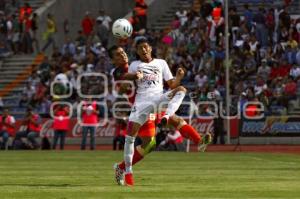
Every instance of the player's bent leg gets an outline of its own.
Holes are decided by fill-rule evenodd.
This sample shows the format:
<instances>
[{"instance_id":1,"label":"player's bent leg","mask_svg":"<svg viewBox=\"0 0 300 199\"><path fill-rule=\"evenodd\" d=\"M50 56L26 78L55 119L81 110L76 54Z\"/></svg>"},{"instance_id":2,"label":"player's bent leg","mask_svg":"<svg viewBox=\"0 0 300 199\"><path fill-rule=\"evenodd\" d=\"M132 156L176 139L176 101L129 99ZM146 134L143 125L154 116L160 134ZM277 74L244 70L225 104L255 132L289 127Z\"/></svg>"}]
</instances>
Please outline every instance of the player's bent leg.
<instances>
[{"instance_id":1,"label":"player's bent leg","mask_svg":"<svg viewBox=\"0 0 300 199\"><path fill-rule=\"evenodd\" d=\"M187 92L186 88L182 86L179 86L174 89L170 91L169 96L171 100L178 92L182 92L186 93Z\"/></svg>"},{"instance_id":2,"label":"player's bent leg","mask_svg":"<svg viewBox=\"0 0 300 199\"><path fill-rule=\"evenodd\" d=\"M163 126L167 125L168 121L171 116L173 116L180 106L184 98L186 93L186 89L182 86L178 86L178 87L174 89L169 93L168 94L169 99L171 99L168 104L165 115L163 116L161 120L161 124L159 125Z\"/></svg>"},{"instance_id":3,"label":"player's bent leg","mask_svg":"<svg viewBox=\"0 0 300 199\"><path fill-rule=\"evenodd\" d=\"M151 136L153 137L141 137L142 141L143 141L141 146L138 148L136 149L140 152L139 153L143 155L143 157L150 153L151 152L156 148L156 141L155 136Z\"/></svg>"},{"instance_id":4,"label":"player's bent leg","mask_svg":"<svg viewBox=\"0 0 300 199\"><path fill-rule=\"evenodd\" d=\"M194 143L198 145L201 141L201 137L199 133L190 125L182 118L178 116L174 115L169 119L169 124L176 128L180 132L182 136L193 141Z\"/></svg>"},{"instance_id":5,"label":"player's bent leg","mask_svg":"<svg viewBox=\"0 0 300 199\"><path fill-rule=\"evenodd\" d=\"M197 131L182 118L178 116L174 115L169 119L169 124L176 128L180 132L182 136L193 141L194 143L198 145L198 151L205 151L205 150L207 146L211 141L211 135L210 133L206 133L202 138L201 136Z\"/></svg>"}]
</instances>

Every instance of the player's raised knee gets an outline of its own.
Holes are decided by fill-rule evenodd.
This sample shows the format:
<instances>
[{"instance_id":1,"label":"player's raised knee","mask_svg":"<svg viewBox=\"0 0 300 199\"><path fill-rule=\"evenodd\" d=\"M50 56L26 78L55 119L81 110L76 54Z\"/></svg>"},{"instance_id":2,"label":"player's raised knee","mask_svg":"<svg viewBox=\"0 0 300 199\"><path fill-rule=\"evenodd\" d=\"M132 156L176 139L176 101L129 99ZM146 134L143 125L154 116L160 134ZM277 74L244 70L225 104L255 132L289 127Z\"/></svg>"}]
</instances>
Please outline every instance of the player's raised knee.
<instances>
[{"instance_id":1,"label":"player's raised knee","mask_svg":"<svg viewBox=\"0 0 300 199\"><path fill-rule=\"evenodd\" d=\"M187 89L186 88L182 86L178 86L177 89L179 91L181 91L185 93L187 92Z\"/></svg>"}]
</instances>

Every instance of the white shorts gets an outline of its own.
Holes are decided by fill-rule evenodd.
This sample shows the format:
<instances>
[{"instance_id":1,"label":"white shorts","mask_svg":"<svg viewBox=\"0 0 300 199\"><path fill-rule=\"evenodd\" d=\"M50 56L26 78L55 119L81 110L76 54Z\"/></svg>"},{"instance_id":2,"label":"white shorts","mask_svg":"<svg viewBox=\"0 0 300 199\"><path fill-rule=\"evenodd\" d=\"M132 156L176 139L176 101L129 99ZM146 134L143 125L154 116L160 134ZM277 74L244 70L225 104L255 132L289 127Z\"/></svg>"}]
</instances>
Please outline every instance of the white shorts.
<instances>
[{"instance_id":1,"label":"white shorts","mask_svg":"<svg viewBox=\"0 0 300 199\"><path fill-rule=\"evenodd\" d=\"M169 91L165 93L156 93L151 95L147 95L141 96L143 95L137 95L135 99L135 102L133 106L129 117L129 121L133 122L138 123L142 126L148 119L150 114L153 113L157 113L161 108L166 107L168 103L171 99L170 95L172 91Z\"/></svg>"}]
</instances>

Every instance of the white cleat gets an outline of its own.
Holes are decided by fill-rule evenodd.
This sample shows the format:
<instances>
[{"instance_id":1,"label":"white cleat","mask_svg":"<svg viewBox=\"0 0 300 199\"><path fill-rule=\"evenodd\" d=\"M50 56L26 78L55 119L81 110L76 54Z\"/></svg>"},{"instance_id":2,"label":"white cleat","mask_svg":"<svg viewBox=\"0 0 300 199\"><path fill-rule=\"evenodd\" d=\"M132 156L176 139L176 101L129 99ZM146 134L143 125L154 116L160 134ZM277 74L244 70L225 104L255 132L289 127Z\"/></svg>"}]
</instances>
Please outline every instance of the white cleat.
<instances>
[{"instance_id":1,"label":"white cleat","mask_svg":"<svg viewBox=\"0 0 300 199\"><path fill-rule=\"evenodd\" d=\"M118 164L119 163L115 163L113 167L115 171L115 179L118 185L124 185L124 171L121 169L120 168Z\"/></svg>"},{"instance_id":2,"label":"white cleat","mask_svg":"<svg viewBox=\"0 0 300 199\"><path fill-rule=\"evenodd\" d=\"M202 143L198 145L198 151L203 152L205 152L206 148L207 148L208 144L204 144Z\"/></svg>"},{"instance_id":3,"label":"white cleat","mask_svg":"<svg viewBox=\"0 0 300 199\"><path fill-rule=\"evenodd\" d=\"M209 133L207 133L203 136L202 141L198 146L198 151L205 152L207 148L207 146L211 143L212 139L211 134Z\"/></svg>"}]
</instances>

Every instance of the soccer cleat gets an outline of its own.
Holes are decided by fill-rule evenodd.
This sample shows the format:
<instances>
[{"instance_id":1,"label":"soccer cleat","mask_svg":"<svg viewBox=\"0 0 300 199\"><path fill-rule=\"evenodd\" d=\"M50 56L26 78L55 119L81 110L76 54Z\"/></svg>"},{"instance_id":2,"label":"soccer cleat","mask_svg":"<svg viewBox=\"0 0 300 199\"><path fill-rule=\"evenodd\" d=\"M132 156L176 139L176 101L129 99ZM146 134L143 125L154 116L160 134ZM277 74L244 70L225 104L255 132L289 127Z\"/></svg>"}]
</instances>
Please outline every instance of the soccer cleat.
<instances>
[{"instance_id":1,"label":"soccer cleat","mask_svg":"<svg viewBox=\"0 0 300 199\"><path fill-rule=\"evenodd\" d=\"M124 171L119 167L118 163L115 163L113 167L115 171L115 179L118 185L124 185Z\"/></svg>"},{"instance_id":2,"label":"soccer cleat","mask_svg":"<svg viewBox=\"0 0 300 199\"><path fill-rule=\"evenodd\" d=\"M133 174L132 173L129 173L125 174L125 184L128 186L133 186L134 185Z\"/></svg>"},{"instance_id":3,"label":"soccer cleat","mask_svg":"<svg viewBox=\"0 0 300 199\"><path fill-rule=\"evenodd\" d=\"M198 151L205 152L206 149L209 144L211 143L212 139L211 135L210 133L206 133L202 138L202 140L200 144L198 146Z\"/></svg>"},{"instance_id":4,"label":"soccer cleat","mask_svg":"<svg viewBox=\"0 0 300 199\"><path fill-rule=\"evenodd\" d=\"M206 133L203 138L202 141L204 144L210 144L212 140L212 137L210 133Z\"/></svg>"}]
</instances>

